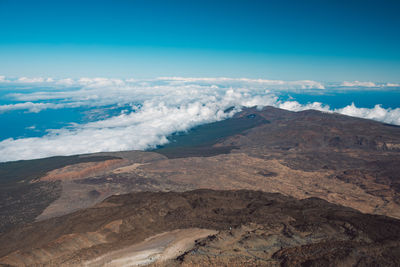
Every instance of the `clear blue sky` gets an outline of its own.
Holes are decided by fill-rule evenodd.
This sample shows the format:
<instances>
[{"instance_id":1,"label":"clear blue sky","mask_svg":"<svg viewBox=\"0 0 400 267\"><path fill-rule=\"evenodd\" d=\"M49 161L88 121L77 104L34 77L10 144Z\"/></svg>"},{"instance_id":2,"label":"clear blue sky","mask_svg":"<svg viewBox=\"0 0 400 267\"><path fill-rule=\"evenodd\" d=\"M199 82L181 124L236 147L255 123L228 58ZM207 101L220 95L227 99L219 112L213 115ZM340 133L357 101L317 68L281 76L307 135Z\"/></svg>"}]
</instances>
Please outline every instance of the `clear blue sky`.
<instances>
[{"instance_id":1,"label":"clear blue sky","mask_svg":"<svg viewBox=\"0 0 400 267\"><path fill-rule=\"evenodd\" d=\"M282 79L290 80L301 79L311 79L324 81L365 80L388 82L400 82L400 1L376 0L348 1L336 0L290 0L263 1L249 0L196 0L126 0L92 1L56 0L44 1L0 0L0 75L13 76L42 76L65 77L97 76L114 77L201 76L219 76Z\"/></svg>"}]
</instances>

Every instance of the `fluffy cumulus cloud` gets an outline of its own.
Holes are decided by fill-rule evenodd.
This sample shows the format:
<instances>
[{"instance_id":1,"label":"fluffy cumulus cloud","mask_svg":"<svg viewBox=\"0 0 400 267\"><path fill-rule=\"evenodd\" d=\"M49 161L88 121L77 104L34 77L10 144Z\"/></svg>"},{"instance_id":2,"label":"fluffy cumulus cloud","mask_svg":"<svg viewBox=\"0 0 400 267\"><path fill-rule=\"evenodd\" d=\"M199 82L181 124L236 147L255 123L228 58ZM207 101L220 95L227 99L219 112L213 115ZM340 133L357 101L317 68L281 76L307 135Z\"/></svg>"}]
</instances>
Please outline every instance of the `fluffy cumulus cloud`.
<instances>
[{"instance_id":1,"label":"fluffy cumulus cloud","mask_svg":"<svg viewBox=\"0 0 400 267\"><path fill-rule=\"evenodd\" d=\"M65 128L50 130L42 137L23 138L17 139L10 138L0 142L0 161L38 158L57 155L68 155L94 152L139 149L147 149L167 142L167 136L178 131L185 131L197 125L222 120L231 116L243 107L264 106L269 105L293 111L312 109L328 112L336 112L348 115L372 119L400 125L400 109L385 109L380 106L369 109L357 107L353 104L341 109L332 109L326 105L316 102L303 105L293 100L280 101L276 94L281 90L324 90L326 85L313 81L286 81L255 79L163 77L151 80L92 78L50 80L46 78L22 78L12 81L16 83L39 83L38 89L13 93L6 96L15 102L0 106L0 113L5 114L17 110L28 112L39 112L45 109L73 108L82 107L101 109L105 107L127 105L132 108L127 111L83 124L75 124ZM51 84L51 90L41 90L42 83ZM229 113L223 112L231 107L235 107Z\"/></svg>"},{"instance_id":2,"label":"fluffy cumulus cloud","mask_svg":"<svg viewBox=\"0 0 400 267\"><path fill-rule=\"evenodd\" d=\"M386 109L379 105L375 105L375 107L370 109L368 108L359 108L352 104L340 109L335 110L335 112L346 115L351 116L369 119L380 121L396 125L400 125L400 108L390 109Z\"/></svg>"},{"instance_id":3,"label":"fluffy cumulus cloud","mask_svg":"<svg viewBox=\"0 0 400 267\"><path fill-rule=\"evenodd\" d=\"M319 102L315 102L306 104L301 104L296 101L288 101L284 102L279 102L276 106L280 108L292 111L300 111L312 109L324 112L335 113L356 117L374 120L382 122L396 125L400 125L400 108L390 109L392 108L384 109L381 105L377 105L373 108L366 108L356 107L354 103L343 108L333 109L330 108L329 105L325 105Z\"/></svg>"},{"instance_id":4,"label":"fluffy cumulus cloud","mask_svg":"<svg viewBox=\"0 0 400 267\"><path fill-rule=\"evenodd\" d=\"M333 112L328 105L325 105L319 102L315 102L306 104L301 104L296 101L288 101L284 102L280 102L275 105L275 106L280 108L283 109L297 112L311 109L316 110L327 112Z\"/></svg>"}]
</instances>

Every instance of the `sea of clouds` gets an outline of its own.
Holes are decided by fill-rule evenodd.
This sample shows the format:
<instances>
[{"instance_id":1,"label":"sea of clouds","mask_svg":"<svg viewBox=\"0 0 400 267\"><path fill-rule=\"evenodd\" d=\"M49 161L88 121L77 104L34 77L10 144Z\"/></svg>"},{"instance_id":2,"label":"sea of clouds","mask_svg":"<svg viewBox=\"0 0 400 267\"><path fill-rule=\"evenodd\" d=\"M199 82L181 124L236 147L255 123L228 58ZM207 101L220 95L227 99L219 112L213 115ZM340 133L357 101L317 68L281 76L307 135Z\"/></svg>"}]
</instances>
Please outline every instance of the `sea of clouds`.
<instances>
[{"instance_id":1,"label":"sea of clouds","mask_svg":"<svg viewBox=\"0 0 400 267\"><path fill-rule=\"evenodd\" d=\"M312 109L328 112L333 112L400 125L400 108L386 109L377 104L374 108L357 107L353 104L339 109L333 109L328 106L318 102L302 104L294 100L282 101L277 94L282 91L324 91L329 90L324 83L308 80L290 81L238 78L197 78L165 77L144 80L128 79L91 78L71 79L35 78L20 77L12 79L0 75L0 86L10 91L6 96L12 103L0 105L0 116L6 116L8 112L21 111L39 113L44 110L72 108L98 108L114 106L122 107L119 114L81 124L75 124L59 129L49 129L44 136L17 139L13 138L0 141L0 161L7 161L39 158L58 155L68 155L107 151L136 150L150 149L168 142L167 136L175 132L186 131L195 126L228 118L245 107L262 106L273 106L293 111ZM336 85L349 90L354 90L360 87L372 87L376 88L399 87L399 84L388 83L382 84L353 81ZM229 112L223 112L231 107L236 107Z\"/></svg>"}]
</instances>

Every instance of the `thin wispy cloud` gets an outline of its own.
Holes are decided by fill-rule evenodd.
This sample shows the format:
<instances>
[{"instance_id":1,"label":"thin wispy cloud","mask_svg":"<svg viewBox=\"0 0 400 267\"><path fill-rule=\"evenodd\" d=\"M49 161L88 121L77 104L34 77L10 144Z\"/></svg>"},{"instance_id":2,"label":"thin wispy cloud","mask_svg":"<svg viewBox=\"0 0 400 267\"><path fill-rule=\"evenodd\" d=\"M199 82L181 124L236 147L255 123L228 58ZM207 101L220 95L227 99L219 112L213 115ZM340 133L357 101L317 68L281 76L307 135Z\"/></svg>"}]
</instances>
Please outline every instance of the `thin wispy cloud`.
<instances>
[{"instance_id":1,"label":"thin wispy cloud","mask_svg":"<svg viewBox=\"0 0 400 267\"><path fill-rule=\"evenodd\" d=\"M345 81L341 83L341 86L346 87L350 87L365 88L363 87L372 88L376 88L395 87L400 87L400 84L396 83L389 83L391 82L385 83L377 83L369 81Z\"/></svg>"},{"instance_id":2,"label":"thin wispy cloud","mask_svg":"<svg viewBox=\"0 0 400 267\"><path fill-rule=\"evenodd\" d=\"M40 103L26 102L22 102L24 103L11 104L1 105L0 108L0 113L5 111L22 110L26 110L30 112L36 113L42 111L42 110L51 108L52 109L56 109L59 105L51 103ZM62 106L58 107L61 108Z\"/></svg>"},{"instance_id":3,"label":"thin wispy cloud","mask_svg":"<svg viewBox=\"0 0 400 267\"><path fill-rule=\"evenodd\" d=\"M378 85L376 83L368 81L367 82L355 81L344 81L341 85L341 86L348 87L378 87Z\"/></svg>"},{"instance_id":4,"label":"thin wispy cloud","mask_svg":"<svg viewBox=\"0 0 400 267\"><path fill-rule=\"evenodd\" d=\"M386 83L386 86L389 87L400 87L400 84L396 83Z\"/></svg>"},{"instance_id":5,"label":"thin wispy cloud","mask_svg":"<svg viewBox=\"0 0 400 267\"><path fill-rule=\"evenodd\" d=\"M325 89L325 86L320 82L309 80L290 81L276 80L259 79L239 78L228 78L224 77L216 78L196 78L174 77L161 77L157 80L181 82L186 83L206 83L211 84L230 85L234 85L236 86L241 85L266 86L270 86L274 89Z\"/></svg>"}]
</instances>

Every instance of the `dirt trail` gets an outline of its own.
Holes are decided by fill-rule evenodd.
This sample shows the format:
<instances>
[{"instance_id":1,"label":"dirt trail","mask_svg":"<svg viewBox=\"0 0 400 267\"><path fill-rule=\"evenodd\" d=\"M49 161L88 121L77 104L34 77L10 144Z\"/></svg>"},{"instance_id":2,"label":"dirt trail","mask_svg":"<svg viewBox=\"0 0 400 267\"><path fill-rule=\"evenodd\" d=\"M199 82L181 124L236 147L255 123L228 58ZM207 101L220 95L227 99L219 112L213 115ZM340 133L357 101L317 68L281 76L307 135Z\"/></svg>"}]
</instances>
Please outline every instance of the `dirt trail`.
<instances>
[{"instance_id":1,"label":"dirt trail","mask_svg":"<svg viewBox=\"0 0 400 267\"><path fill-rule=\"evenodd\" d=\"M115 266L134 266L145 265L156 262L160 262L175 258L194 246L195 240L207 237L207 236L218 233L214 230L203 229L195 228L191 228L187 229L180 229L163 233L147 238L145 241L117 251L111 252L93 260L84 263L83 266L106 266L110 267Z\"/></svg>"},{"instance_id":2,"label":"dirt trail","mask_svg":"<svg viewBox=\"0 0 400 267\"><path fill-rule=\"evenodd\" d=\"M140 166L148 164L149 163L134 163L134 164L126 166L121 167L114 170L112 172L116 174L122 173L126 173L129 172L127 173L134 171Z\"/></svg>"}]
</instances>

